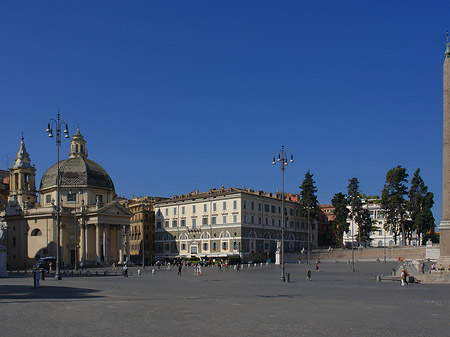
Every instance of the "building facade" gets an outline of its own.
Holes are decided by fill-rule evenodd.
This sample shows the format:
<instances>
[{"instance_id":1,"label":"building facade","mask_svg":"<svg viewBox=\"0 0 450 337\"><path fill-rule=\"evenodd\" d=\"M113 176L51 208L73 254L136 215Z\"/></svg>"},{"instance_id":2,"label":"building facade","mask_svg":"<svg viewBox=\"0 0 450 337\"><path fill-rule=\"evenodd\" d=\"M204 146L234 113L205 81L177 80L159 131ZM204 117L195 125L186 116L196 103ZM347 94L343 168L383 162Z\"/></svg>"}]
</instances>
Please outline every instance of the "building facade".
<instances>
[{"instance_id":1,"label":"building facade","mask_svg":"<svg viewBox=\"0 0 450 337\"><path fill-rule=\"evenodd\" d=\"M195 191L186 195L175 196L171 199L162 201L155 204L156 225L155 230L155 259L183 259L195 257L211 260L216 259L239 258L243 261L255 260L262 261L271 258L273 262L277 246L277 242L281 242L282 224L282 202L280 193L272 194L250 189L221 188L202 193ZM284 205L285 211L285 253L299 253L302 249L307 247L308 231L307 221L300 216L300 202L292 200L293 196L285 195ZM312 235L312 247L317 246L317 228L315 222L311 225Z\"/></svg>"},{"instance_id":2,"label":"building facade","mask_svg":"<svg viewBox=\"0 0 450 337\"><path fill-rule=\"evenodd\" d=\"M133 215L132 216L130 222L130 258L132 263L148 265L154 261L154 252L155 248L154 244L155 238L155 234L154 230L155 226L155 220L154 203L165 199L161 198L147 197L137 197L126 201L127 207Z\"/></svg>"},{"instance_id":3,"label":"building facade","mask_svg":"<svg viewBox=\"0 0 450 337\"><path fill-rule=\"evenodd\" d=\"M331 223L335 218L334 212L335 208L330 204L318 204L319 209L318 232L318 247L328 247L336 245L336 239L334 234L331 228Z\"/></svg>"},{"instance_id":4,"label":"building facade","mask_svg":"<svg viewBox=\"0 0 450 337\"><path fill-rule=\"evenodd\" d=\"M87 158L86 142L78 129L72 138L69 158L59 162L60 190L60 257L63 266L77 266L81 261L85 264L106 264L114 262L122 263L126 259L130 259L129 250L129 240L127 240L124 248L123 238L129 238L130 212L115 200L116 195L113 182L105 170L95 162ZM58 165L54 165L45 172L42 178L39 193L36 189L35 176L36 169L31 164L30 157L25 148L23 137L14 164L10 171L10 189L4 218L8 225L6 240L8 259L8 269L26 268L33 264L40 256L56 256L58 239L57 232L57 210L56 206Z\"/></svg>"},{"instance_id":5,"label":"building facade","mask_svg":"<svg viewBox=\"0 0 450 337\"><path fill-rule=\"evenodd\" d=\"M367 246L376 247L387 247L402 246L402 239L399 235L396 241L392 231L385 228L388 226L384 211L379 200L373 199L369 199L367 200L363 200L363 208L368 209L374 225L377 229L370 234L371 241L366 244ZM358 241L357 237L358 233L358 227L356 223L353 219L348 219L349 227L349 232L344 234L343 240L345 245L350 246L353 238L354 245ZM414 246L422 245L421 244L419 236L414 232L409 243Z\"/></svg>"}]
</instances>

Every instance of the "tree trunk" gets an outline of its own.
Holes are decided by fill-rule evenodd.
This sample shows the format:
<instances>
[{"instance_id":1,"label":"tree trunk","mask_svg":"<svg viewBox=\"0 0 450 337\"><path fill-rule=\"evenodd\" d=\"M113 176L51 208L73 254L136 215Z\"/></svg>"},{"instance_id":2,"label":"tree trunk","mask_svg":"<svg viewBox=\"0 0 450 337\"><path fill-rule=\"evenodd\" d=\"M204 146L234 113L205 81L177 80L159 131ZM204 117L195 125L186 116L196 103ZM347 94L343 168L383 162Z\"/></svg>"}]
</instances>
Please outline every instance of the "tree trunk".
<instances>
[{"instance_id":1,"label":"tree trunk","mask_svg":"<svg viewBox=\"0 0 450 337\"><path fill-rule=\"evenodd\" d=\"M406 246L406 238L405 227L403 222L403 220L401 224L402 232L402 246Z\"/></svg>"}]
</instances>

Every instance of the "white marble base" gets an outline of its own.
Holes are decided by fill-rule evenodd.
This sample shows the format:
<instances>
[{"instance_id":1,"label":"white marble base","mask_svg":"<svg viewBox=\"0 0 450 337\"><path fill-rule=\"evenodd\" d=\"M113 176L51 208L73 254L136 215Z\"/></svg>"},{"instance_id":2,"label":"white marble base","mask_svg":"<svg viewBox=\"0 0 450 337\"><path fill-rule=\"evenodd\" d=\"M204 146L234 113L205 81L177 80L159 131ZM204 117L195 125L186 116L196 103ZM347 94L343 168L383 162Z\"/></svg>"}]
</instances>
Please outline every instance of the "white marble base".
<instances>
[{"instance_id":1,"label":"white marble base","mask_svg":"<svg viewBox=\"0 0 450 337\"><path fill-rule=\"evenodd\" d=\"M275 256L275 263L276 265L280 265L281 263L280 251L276 251Z\"/></svg>"},{"instance_id":2,"label":"white marble base","mask_svg":"<svg viewBox=\"0 0 450 337\"><path fill-rule=\"evenodd\" d=\"M7 268L6 270L7 260L7 256L6 247L0 246L0 277L8 277Z\"/></svg>"}]
</instances>

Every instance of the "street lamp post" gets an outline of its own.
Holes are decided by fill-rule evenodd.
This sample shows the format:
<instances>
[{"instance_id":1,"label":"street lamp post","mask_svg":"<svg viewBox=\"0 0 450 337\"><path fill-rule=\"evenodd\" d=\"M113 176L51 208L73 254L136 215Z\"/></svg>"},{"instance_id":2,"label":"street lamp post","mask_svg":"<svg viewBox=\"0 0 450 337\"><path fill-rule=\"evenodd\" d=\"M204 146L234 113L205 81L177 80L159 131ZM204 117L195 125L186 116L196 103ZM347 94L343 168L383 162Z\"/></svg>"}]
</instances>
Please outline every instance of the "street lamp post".
<instances>
[{"instance_id":1,"label":"street lamp post","mask_svg":"<svg viewBox=\"0 0 450 337\"><path fill-rule=\"evenodd\" d=\"M351 242L352 258L352 271L355 271L354 260L354 246L353 242L354 236L354 217L352 220L352 231Z\"/></svg>"},{"instance_id":2,"label":"street lamp post","mask_svg":"<svg viewBox=\"0 0 450 337\"><path fill-rule=\"evenodd\" d=\"M62 279L60 269L60 207L60 171L59 162L60 164L59 156L61 141L61 126L65 126L64 132L65 138L69 138L68 125L65 121L60 119L59 111L57 115L57 120L51 118L48 123L48 126L46 130L50 138L53 138L53 128L56 132L57 158L57 219L57 247L56 251L57 255L55 279L60 280Z\"/></svg>"},{"instance_id":3,"label":"street lamp post","mask_svg":"<svg viewBox=\"0 0 450 337\"><path fill-rule=\"evenodd\" d=\"M281 231L282 229L281 238L281 282L285 282L285 272L284 249L284 233L285 229L284 214L284 174L285 168L288 164L288 162L292 163L294 162L292 153L285 152L283 144L281 151L275 154L273 158L272 164L275 165L277 160L281 164L282 180L282 207L281 205L282 211L282 215L281 224L282 222ZM287 159L290 153L290 160ZM276 161L275 160L276 155L278 156Z\"/></svg>"},{"instance_id":4,"label":"street lamp post","mask_svg":"<svg viewBox=\"0 0 450 337\"><path fill-rule=\"evenodd\" d=\"M308 240L307 257L307 265L310 265L310 253L311 239L311 235L310 226L311 228L310 219L310 209L309 204L307 209L308 225Z\"/></svg>"}]
</instances>

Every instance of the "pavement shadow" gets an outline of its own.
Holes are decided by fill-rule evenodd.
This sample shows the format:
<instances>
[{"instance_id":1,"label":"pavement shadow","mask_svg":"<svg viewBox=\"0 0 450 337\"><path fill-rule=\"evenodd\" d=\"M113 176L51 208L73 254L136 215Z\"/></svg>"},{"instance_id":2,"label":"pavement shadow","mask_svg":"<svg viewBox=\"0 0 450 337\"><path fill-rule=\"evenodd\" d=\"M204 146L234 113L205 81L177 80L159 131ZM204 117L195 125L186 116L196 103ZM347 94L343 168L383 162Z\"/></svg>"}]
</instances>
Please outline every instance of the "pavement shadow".
<instances>
[{"instance_id":1,"label":"pavement shadow","mask_svg":"<svg viewBox=\"0 0 450 337\"><path fill-rule=\"evenodd\" d=\"M66 287L56 286L41 286L37 288L26 285L4 285L0 287L0 301L5 300L22 300L49 299L79 299L98 298L103 296L95 295L99 290L83 288Z\"/></svg>"}]
</instances>

